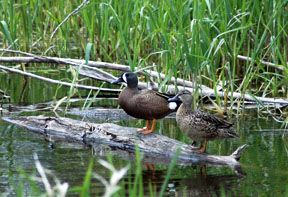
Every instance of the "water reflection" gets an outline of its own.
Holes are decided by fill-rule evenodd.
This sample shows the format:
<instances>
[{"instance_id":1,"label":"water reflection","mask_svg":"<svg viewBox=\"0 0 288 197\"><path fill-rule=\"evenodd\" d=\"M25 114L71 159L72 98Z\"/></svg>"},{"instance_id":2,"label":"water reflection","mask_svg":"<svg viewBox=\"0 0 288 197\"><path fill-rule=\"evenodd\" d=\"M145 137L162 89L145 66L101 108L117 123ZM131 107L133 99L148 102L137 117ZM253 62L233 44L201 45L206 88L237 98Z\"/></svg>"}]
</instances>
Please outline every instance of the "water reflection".
<instances>
[{"instance_id":1,"label":"water reflection","mask_svg":"<svg viewBox=\"0 0 288 197\"><path fill-rule=\"evenodd\" d=\"M240 139L226 140L217 140L209 142L207 151L214 154L223 155L229 155L239 146L245 143L249 144L250 147L244 152L240 162L242 163L242 171L224 167L218 167L208 168L206 175L201 174L199 169L195 170L187 164L183 163L178 163L174 170L166 191L168 195L176 194L181 195L186 192L192 195L219 195L224 193L228 195L253 193L262 194L268 191L277 191L285 194L288 180L288 170L287 131L279 129L281 125L270 120L256 118L249 116L245 116L235 122L235 129L240 135ZM29 174L35 172L33 153L37 152L40 160L45 167L53 171L60 180L69 182L72 186L81 185L88 165L91 157L90 148L72 146L55 144L55 149L49 149L49 143L44 141L43 137L6 123L0 121L0 192L10 192L14 190L11 180L15 182L19 181L19 174L16 167L20 166ZM144 155L143 162L151 162L155 164L155 172L148 170L143 163L143 180L146 184L144 190L149 191L148 182L154 183L157 190L162 186L170 161L162 159L158 156L155 158ZM107 153L111 154L115 163L126 163L131 160L133 168L135 158L134 153L113 149L100 145L93 148L94 158L106 158ZM173 118L171 119L165 119L157 122L156 130L160 133L171 138L177 139L186 143L191 143L191 139L181 133L178 128ZM127 117L121 120L111 117L108 121L106 114L102 118L96 120L88 117L84 121L99 122L105 122L107 121L131 127L141 127L145 125L145 122L137 119L130 119ZM94 192L103 192L104 188L102 184L97 180L93 180L93 187L97 188ZM97 167L98 171L102 172L104 177L108 178L110 174L99 165ZM31 186L27 186L27 191Z\"/></svg>"},{"instance_id":2,"label":"water reflection","mask_svg":"<svg viewBox=\"0 0 288 197\"><path fill-rule=\"evenodd\" d=\"M236 132L240 135L240 139L217 140L208 143L207 152L219 155L229 155L238 147L243 144L248 144L249 148L244 152L241 159L242 169L232 169L228 167L215 167L207 166L206 176L198 167L194 170L191 166L178 163L175 167L168 185L165 191L167 195L178 196L216 196L224 194L231 196L255 196L260 195L267 196L287 196L288 192L288 143L287 130L281 130L281 124L270 118L259 117L256 112L248 115L232 118ZM32 153L37 153L40 161L44 167L50 170L61 180L69 183L71 187L82 185L90 159L106 158L107 151L111 154L116 153L112 157L113 164L118 168L125 165L131 160L131 168L135 169L135 158L133 153L126 152L123 157L114 149L101 146L95 147L91 152L91 148L71 146L67 144L56 144L54 149L49 149L49 143L44 141L43 137L6 123L0 120L0 194L15 195L16 186L19 182L20 176L17 170L20 166L28 175L36 172ZM57 86L51 85L31 79L27 79L28 83L22 93L23 78L17 76L7 81L1 74L1 89L6 91L11 97L11 103L17 106L4 103L3 107L5 111L2 115L9 116L13 112L25 111L25 115L44 114L43 110L37 113L26 113L30 110L34 111L51 105L50 101L55 97L59 99L64 97L69 89L64 87L55 95ZM143 162L143 178L145 194L149 195L149 182L159 191L167 173L167 167L170 161L164 161L155 164L155 171L147 169ZM176 124L174 118L157 121L155 130L161 134L191 144L191 139L181 133ZM91 117L85 116L85 121L98 122L112 122L125 126L142 128L146 122L136 119L129 119L123 116L114 119L109 115L102 115L95 120L92 113ZM93 105L98 108L102 106L117 107L117 101L111 99L103 101L97 100ZM97 179L92 180L92 192L96 194L102 194L105 188ZM94 168L96 172L107 178L110 176L109 172L100 165L96 163ZM24 181L24 194L30 194L31 185ZM149 162L155 159L144 156L144 161ZM82 102L75 102L72 106L83 106ZM63 74L55 76L60 79L67 76ZM40 102L44 102L38 105L26 105ZM81 91L83 97L89 93ZM125 182L134 181L126 177ZM39 187L43 189L43 185L39 183ZM83 119L78 115L73 117ZM25 106L18 104L24 102Z\"/></svg>"},{"instance_id":3,"label":"water reflection","mask_svg":"<svg viewBox=\"0 0 288 197\"><path fill-rule=\"evenodd\" d=\"M224 194L230 196L234 196L240 192L235 189L239 183L245 180L245 176L234 174L216 174L211 170L208 169L207 173L205 174L198 169L186 168L181 167L177 167L176 171L182 170L180 171L190 172L185 176L173 175L173 177L169 179L169 181L165 190L165 195L172 196L214 196L212 195L220 196ZM144 194L149 195L151 188L155 194L160 192L162 186L164 181L167 174L167 170L155 170L154 172L150 169L145 169L142 174L144 188ZM125 178L125 182L134 182L134 176L127 178ZM150 184L150 188L148 187Z\"/></svg>"},{"instance_id":4,"label":"water reflection","mask_svg":"<svg viewBox=\"0 0 288 197\"><path fill-rule=\"evenodd\" d=\"M183 179L177 179L173 180L173 179L169 181L168 189L167 193L175 193L180 196L185 196L183 195L192 196L210 196L214 195L219 196L223 196L223 194L225 194L229 196L237 196L238 191L233 191L233 189L240 181L244 180L244 178L240 176L234 175L213 175L194 174L191 178Z\"/></svg>"},{"instance_id":5,"label":"water reflection","mask_svg":"<svg viewBox=\"0 0 288 197\"><path fill-rule=\"evenodd\" d=\"M223 192L228 195L232 195L236 193L232 191L236 184L245 179L246 173L242 170L241 166L227 167L221 167L226 169L228 173L219 174L215 173L214 168L204 166L194 165L192 167L191 163L178 161L176 166L174 170L175 172L170 180L166 189L166 194L180 196L186 195L185 193L189 196L199 196L216 194L216 196L220 196ZM155 156L156 155L141 154L142 156L143 179L144 189L144 193L149 194L150 190L148 186L151 184L154 192L160 192L163 183L167 175L167 171L166 167L162 170L160 169L164 167L162 166L168 166L171 160L167 160L167 157ZM131 152L120 150L122 149L111 148L104 145L93 146L93 153L97 155L104 156L108 153L121 158L125 160L132 161L132 163L135 163L135 154ZM132 175L132 181L128 177L126 180L127 182L131 181L132 182L134 181L134 175ZM188 173L182 177L179 171Z\"/></svg>"}]
</instances>

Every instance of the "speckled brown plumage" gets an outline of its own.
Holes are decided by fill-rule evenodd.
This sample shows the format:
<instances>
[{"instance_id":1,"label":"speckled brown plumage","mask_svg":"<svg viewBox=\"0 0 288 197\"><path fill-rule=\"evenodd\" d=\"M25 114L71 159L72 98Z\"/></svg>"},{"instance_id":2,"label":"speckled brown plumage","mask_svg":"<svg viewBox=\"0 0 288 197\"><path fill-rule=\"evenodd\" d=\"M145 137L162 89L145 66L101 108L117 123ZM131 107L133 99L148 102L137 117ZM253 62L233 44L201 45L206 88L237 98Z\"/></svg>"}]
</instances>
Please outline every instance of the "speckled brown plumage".
<instances>
[{"instance_id":1,"label":"speckled brown plumage","mask_svg":"<svg viewBox=\"0 0 288 197\"><path fill-rule=\"evenodd\" d=\"M176 120L180 130L194 140L204 142L204 146L200 150L200 152L204 152L206 150L206 146L207 140L210 140L220 138L234 138L239 136L231 129L233 124L227 121L221 119L214 115L208 114L200 110L194 110L191 108L192 102L192 94L187 90L183 90L178 93L175 97L168 101L174 101L180 99L182 103L177 111L176 116Z\"/></svg>"}]
</instances>

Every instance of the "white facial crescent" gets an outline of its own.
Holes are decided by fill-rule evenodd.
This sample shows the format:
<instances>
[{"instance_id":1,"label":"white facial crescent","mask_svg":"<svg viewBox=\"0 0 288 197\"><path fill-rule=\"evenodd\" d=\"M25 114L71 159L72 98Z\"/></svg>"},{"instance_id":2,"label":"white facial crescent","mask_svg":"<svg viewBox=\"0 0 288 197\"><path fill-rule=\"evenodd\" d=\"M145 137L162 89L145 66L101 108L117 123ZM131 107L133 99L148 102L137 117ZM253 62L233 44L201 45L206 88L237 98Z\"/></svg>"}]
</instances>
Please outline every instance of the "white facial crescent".
<instances>
[{"instance_id":1,"label":"white facial crescent","mask_svg":"<svg viewBox=\"0 0 288 197\"><path fill-rule=\"evenodd\" d=\"M126 72L122 77L125 83L127 83Z\"/></svg>"}]
</instances>

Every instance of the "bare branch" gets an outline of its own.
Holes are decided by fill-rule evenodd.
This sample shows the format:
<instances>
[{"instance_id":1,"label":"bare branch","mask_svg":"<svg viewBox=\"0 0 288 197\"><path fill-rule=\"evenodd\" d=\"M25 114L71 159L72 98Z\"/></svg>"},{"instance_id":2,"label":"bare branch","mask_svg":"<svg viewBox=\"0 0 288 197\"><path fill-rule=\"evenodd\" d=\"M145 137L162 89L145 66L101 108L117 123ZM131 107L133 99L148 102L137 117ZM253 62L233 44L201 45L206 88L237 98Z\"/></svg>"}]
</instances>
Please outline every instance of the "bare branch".
<instances>
[{"instance_id":1,"label":"bare branch","mask_svg":"<svg viewBox=\"0 0 288 197\"><path fill-rule=\"evenodd\" d=\"M125 65L111 63L91 61L88 62L88 65L83 65L85 62L85 60L51 57L45 57L19 51L0 49L2 51L12 53L17 53L28 56L30 57L0 57L0 62L20 62L55 63L69 64L77 67L82 64L83 71L81 68L80 73L81 75L90 77L92 78L109 82L115 78L114 76L106 72L99 69L99 68L108 69L120 70L125 72L130 71L130 67ZM277 104L286 105L288 104L288 100L283 99L279 98L272 98L254 97L250 95L246 94L242 95L243 94L236 92L232 93L228 93L227 97L232 97L232 95L234 99L240 99L244 98L247 101L251 101L255 102L255 99L264 103ZM178 90L184 89L184 83L186 88L193 92L193 86L192 82L177 78L177 86ZM200 96L206 96L215 97L215 90L201 84L200 91ZM151 76L165 78L165 75L151 70L146 70ZM177 88L173 85L166 85L167 92L175 92ZM145 83L139 81L139 86L141 89L147 87ZM217 93L219 97L223 98L225 95L223 91L218 91ZM242 59L249 61L252 60L243 56ZM173 76L171 79L172 84L176 80ZM272 66L275 64L265 62L270 66ZM97 73L90 72L92 69ZM158 88L156 83L154 88ZM276 66L280 69L281 67Z\"/></svg>"},{"instance_id":2,"label":"bare branch","mask_svg":"<svg viewBox=\"0 0 288 197\"><path fill-rule=\"evenodd\" d=\"M89 0L84 0L81 5L80 5L66 17L56 28L53 32L50 38L52 39L57 31L61 26L62 25L73 15L84 6L84 5L89 3Z\"/></svg>"},{"instance_id":3,"label":"bare branch","mask_svg":"<svg viewBox=\"0 0 288 197\"><path fill-rule=\"evenodd\" d=\"M284 71L284 67L281 65L277 65L273 63L264 61L262 60L260 60L260 63L266 66L269 66L275 68L273 69L277 69L281 71ZM252 60L252 58L251 57L241 56L243 55L238 55L237 58L243 60L251 62Z\"/></svg>"},{"instance_id":4,"label":"bare branch","mask_svg":"<svg viewBox=\"0 0 288 197\"><path fill-rule=\"evenodd\" d=\"M86 89L91 90L99 90L109 92L118 92L122 91L120 89L116 89L102 88L91 86L82 85L69 83L51 79L37 75L31 73L25 72L20 70L7 67L0 65L0 69L15 73L16 73L27 76L34 78L51 83L60 85L67 86L71 87L72 86L76 88Z\"/></svg>"}]
</instances>

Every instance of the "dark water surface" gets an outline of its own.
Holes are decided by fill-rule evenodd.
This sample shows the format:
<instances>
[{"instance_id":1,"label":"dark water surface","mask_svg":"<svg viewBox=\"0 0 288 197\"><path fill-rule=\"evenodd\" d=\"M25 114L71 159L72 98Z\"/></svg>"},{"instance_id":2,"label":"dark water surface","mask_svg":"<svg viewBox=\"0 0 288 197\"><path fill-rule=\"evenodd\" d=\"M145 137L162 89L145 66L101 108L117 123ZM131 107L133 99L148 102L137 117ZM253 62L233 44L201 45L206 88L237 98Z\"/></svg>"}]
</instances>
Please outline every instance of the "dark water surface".
<instances>
[{"instance_id":1,"label":"dark water surface","mask_svg":"<svg viewBox=\"0 0 288 197\"><path fill-rule=\"evenodd\" d=\"M223 167L207 166L207 172L199 166L176 166L173 171L172 176L166 189L166 194L172 196L217 196L225 194L229 196L255 196L260 195L267 196L288 196L288 146L287 131L280 130L281 124L270 118L257 117L256 112L238 117L231 117L236 132L240 135L239 139L220 140L209 142L207 152L222 155L230 155L239 145L248 144L249 148L245 150L240 161L243 167L236 172L229 167ZM71 187L82 185L90 160L107 159L105 154L96 153L88 147L54 143L55 149L49 148L50 142L44 141L44 137L0 120L0 192L3 196L15 194L22 182L24 194L31 195L32 187L19 171L23 170L29 175L36 175L35 162L32 155L37 154L42 165L53 172L59 180L68 182ZM12 105L21 103L30 104L48 101L55 97L58 99L66 95L69 89L63 87L55 94L57 86L43 83L36 80L26 79L27 81L17 75L13 75L13 81L4 74L0 74L0 88L12 96L11 101ZM143 173L144 191L149 194L148 186L150 181L155 188L160 189L167 173L168 165L156 165L154 173L143 165ZM191 144L190 139L183 135L178 128L174 119L165 119L157 122L156 132ZM102 120L90 120L96 122L110 122L133 127L141 127L145 125L144 121L132 119L126 120ZM104 190L102 183L93 178L91 187L94 194L102 194ZM92 171L109 179L109 171L96 162ZM109 106L116 106L117 101L106 100L94 102L94 107ZM112 155L113 164L116 168L125 166L129 162ZM8 105L4 105L4 111L0 116L14 116L19 114L7 112ZM66 74L52 73L48 74L56 77L64 78ZM19 115L29 115L36 113L25 112ZM89 92L82 91L84 98ZM39 181L38 185L43 190L43 185ZM125 176L125 182L132 181ZM132 161L131 169L136 166ZM37 114L44 114L48 112L37 112Z\"/></svg>"}]
</instances>

